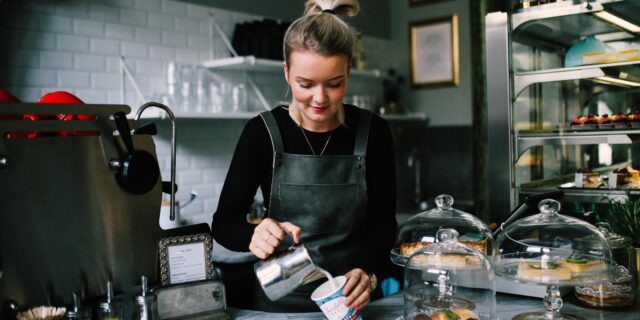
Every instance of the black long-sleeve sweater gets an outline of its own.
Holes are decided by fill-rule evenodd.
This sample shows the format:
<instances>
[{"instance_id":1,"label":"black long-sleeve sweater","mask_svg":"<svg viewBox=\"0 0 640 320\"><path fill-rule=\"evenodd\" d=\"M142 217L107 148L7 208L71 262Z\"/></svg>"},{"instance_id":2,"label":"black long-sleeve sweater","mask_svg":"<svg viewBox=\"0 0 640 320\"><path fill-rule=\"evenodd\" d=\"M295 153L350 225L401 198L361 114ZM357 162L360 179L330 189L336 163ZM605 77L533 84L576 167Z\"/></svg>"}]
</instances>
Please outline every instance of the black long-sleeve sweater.
<instances>
[{"instance_id":1,"label":"black long-sleeve sweater","mask_svg":"<svg viewBox=\"0 0 640 320\"><path fill-rule=\"evenodd\" d=\"M254 117L247 123L237 144L233 157L221 194L217 210L213 217L212 226L213 236L218 243L232 251L247 252L255 226L247 223L246 218L258 187L262 190L265 201L265 207L269 208L269 198L271 186L273 148L266 126L260 117ZM366 172L368 200L366 218L367 245L363 247L361 261L354 261L354 266L384 276L388 271L389 253L394 244L397 225L395 217L396 197L396 185L393 141L390 129L386 121L377 115L372 115L366 158ZM329 132L320 133L305 131L309 144L305 139L300 127L290 118L287 108L280 106L272 111L281 132L285 153L312 155L309 142L316 153L320 153L329 137ZM345 124L335 129L326 147L324 155L344 155L353 154L357 129L359 108L345 104Z\"/></svg>"}]
</instances>

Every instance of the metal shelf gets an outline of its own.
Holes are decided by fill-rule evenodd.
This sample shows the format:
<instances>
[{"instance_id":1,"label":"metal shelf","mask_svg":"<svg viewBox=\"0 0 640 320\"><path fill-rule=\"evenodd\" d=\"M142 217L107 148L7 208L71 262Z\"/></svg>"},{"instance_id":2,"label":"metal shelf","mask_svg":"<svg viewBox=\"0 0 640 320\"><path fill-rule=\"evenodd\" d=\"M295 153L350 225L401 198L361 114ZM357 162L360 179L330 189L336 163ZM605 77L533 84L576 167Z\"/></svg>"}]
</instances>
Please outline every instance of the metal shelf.
<instances>
[{"instance_id":1,"label":"metal shelf","mask_svg":"<svg viewBox=\"0 0 640 320\"><path fill-rule=\"evenodd\" d=\"M579 189L551 187L547 187L543 188L520 188L520 195L531 195L540 193L560 190L564 191L564 195L563 199L567 201L589 202L598 203L607 203L608 199L621 200L626 200L626 194L627 190L601 188L591 189ZM628 190L634 195L640 195L640 190Z\"/></svg>"},{"instance_id":2,"label":"metal shelf","mask_svg":"<svg viewBox=\"0 0 640 320\"><path fill-rule=\"evenodd\" d=\"M567 68L561 68L537 71L521 72L514 73L514 93L516 97L527 87L533 84L538 83L576 80L596 78L615 73L619 74L623 72L637 77L640 76L640 59L634 61L620 62L614 63L589 65Z\"/></svg>"},{"instance_id":3,"label":"metal shelf","mask_svg":"<svg viewBox=\"0 0 640 320\"><path fill-rule=\"evenodd\" d=\"M511 15L511 27L513 31L514 41L533 44L542 47L549 47L566 48L579 41L581 37L588 35L597 35L617 33L620 29L595 17L593 13L604 11L614 14L636 24L640 24L640 16L636 14L640 8L640 4L636 1L608 0L601 0L597 2L584 2L574 5L572 0L544 5ZM627 32L627 38L634 38L633 34Z\"/></svg>"},{"instance_id":4,"label":"metal shelf","mask_svg":"<svg viewBox=\"0 0 640 320\"><path fill-rule=\"evenodd\" d=\"M553 145L588 145L605 143L608 144L628 144L640 142L640 130L612 130L608 131L596 131L574 132L534 132L520 133L517 138L518 142L518 156L522 155L525 151L534 146Z\"/></svg>"},{"instance_id":5,"label":"metal shelf","mask_svg":"<svg viewBox=\"0 0 640 320\"><path fill-rule=\"evenodd\" d=\"M281 61L257 58L254 56L238 56L204 61L202 65L212 71L218 70L229 71L243 71L266 72L282 72L283 68L283 62ZM379 70L362 71L358 70L352 70L351 74L355 76L369 77L374 78L379 78L381 74Z\"/></svg>"}]
</instances>

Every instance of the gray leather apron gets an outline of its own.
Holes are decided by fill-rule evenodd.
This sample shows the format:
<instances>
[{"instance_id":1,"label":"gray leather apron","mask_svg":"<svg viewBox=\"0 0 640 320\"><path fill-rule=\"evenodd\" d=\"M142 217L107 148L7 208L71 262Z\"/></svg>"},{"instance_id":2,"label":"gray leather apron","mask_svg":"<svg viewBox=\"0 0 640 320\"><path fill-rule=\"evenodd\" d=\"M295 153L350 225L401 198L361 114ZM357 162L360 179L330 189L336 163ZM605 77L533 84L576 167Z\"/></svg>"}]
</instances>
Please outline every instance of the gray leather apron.
<instances>
[{"instance_id":1,"label":"gray leather apron","mask_svg":"<svg viewBox=\"0 0 640 320\"><path fill-rule=\"evenodd\" d=\"M352 155L305 155L285 153L280 131L273 115L269 110L259 114L265 123L273 145L273 173L268 217L280 222L290 222L302 228L301 241L308 250L315 264L330 272L334 276L343 275L358 265L354 260L358 257L364 244L364 221L366 212L367 198L365 167L366 151L371 115L369 111L360 109L354 151ZM276 312L298 312L319 311L318 307L310 298L311 291L327 279L321 279L315 282L300 287L290 294L274 302L269 300L258 285L254 305L261 310Z\"/></svg>"}]
</instances>

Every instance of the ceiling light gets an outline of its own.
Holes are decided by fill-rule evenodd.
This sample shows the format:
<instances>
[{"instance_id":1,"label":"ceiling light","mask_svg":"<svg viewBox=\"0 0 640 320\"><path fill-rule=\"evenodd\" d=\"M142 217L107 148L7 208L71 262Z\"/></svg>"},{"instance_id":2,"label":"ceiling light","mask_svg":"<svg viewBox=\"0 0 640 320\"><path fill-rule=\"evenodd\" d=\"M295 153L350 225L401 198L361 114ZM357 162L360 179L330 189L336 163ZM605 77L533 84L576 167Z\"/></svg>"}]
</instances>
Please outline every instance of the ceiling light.
<instances>
[{"instance_id":1,"label":"ceiling light","mask_svg":"<svg viewBox=\"0 0 640 320\"><path fill-rule=\"evenodd\" d=\"M638 82L626 80L621 79L609 76L601 76L603 77L599 77L593 78L594 81L602 83L621 86L630 87L640 87L640 83Z\"/></svg>"},{"instance_id":2,"label":"ceiling light","mask_svg":"<svg viewBox=\"0 0 640 320\"><path fill-rule=\"evenodd\" d=\"M595 13L594 13L597 17L608 22L617 26L633 33L640 33L640 26L630 22L610 13L605 11L600 11Z\"/></svg>"}]
</instances>

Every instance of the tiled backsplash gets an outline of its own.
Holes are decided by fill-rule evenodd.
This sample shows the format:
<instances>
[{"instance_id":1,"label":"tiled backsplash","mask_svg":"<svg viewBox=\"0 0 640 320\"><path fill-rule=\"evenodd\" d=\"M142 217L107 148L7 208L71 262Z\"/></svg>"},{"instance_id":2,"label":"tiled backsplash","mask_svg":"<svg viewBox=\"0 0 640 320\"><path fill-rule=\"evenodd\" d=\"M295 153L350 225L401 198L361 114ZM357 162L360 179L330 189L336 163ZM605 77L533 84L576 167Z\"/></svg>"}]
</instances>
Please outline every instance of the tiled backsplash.
<instances>
[{"instance_id":1,"label":"tiled backsplash","mask_svg":"<svg viewBox=\"0 0 640 320\"><path fill-rule=\"evenodd\" d=\"M121 97L120 56L124 58L147 101L167 92L166 70L170 62L196 65L207 59L228 57L229 53L220 36L212 31L209 13L213 14L227 36L231 39L235 23L260 19L261 17L165 0L2 0L0 4L0 33L3 39L0 52L0 86L7 89L23 101L30 102L37 101L41 95L50 91L65 90L73 93L86 102L117 104L123 103ZM179 119L178 124L178 136L177 183L181 186L176 198L186 201L192 189L200 194L195 201L180 212L188 223L210 222L235 144L244 125L245 120L209 120ZM289 99L282 73L278 72L271 74L261 74L254 77L270 104ZM158 120L159 133L155 138L163 179L169 178L170 127L167 121ZM386 70L387 63L380 55L388 45L388 41L364 36L363 40L369 66ZM375 100L380 98L382 90L379 80L354 80L350 85L350 94L368 95L373 93ZM132 85L127 80L124 103L135 109L142 103L136 96ZM260 110L260 105L249 91L248 100L251 110ZM242 82L245 74L232 74L232 81Z\"/></svg>"}]
</instances>

